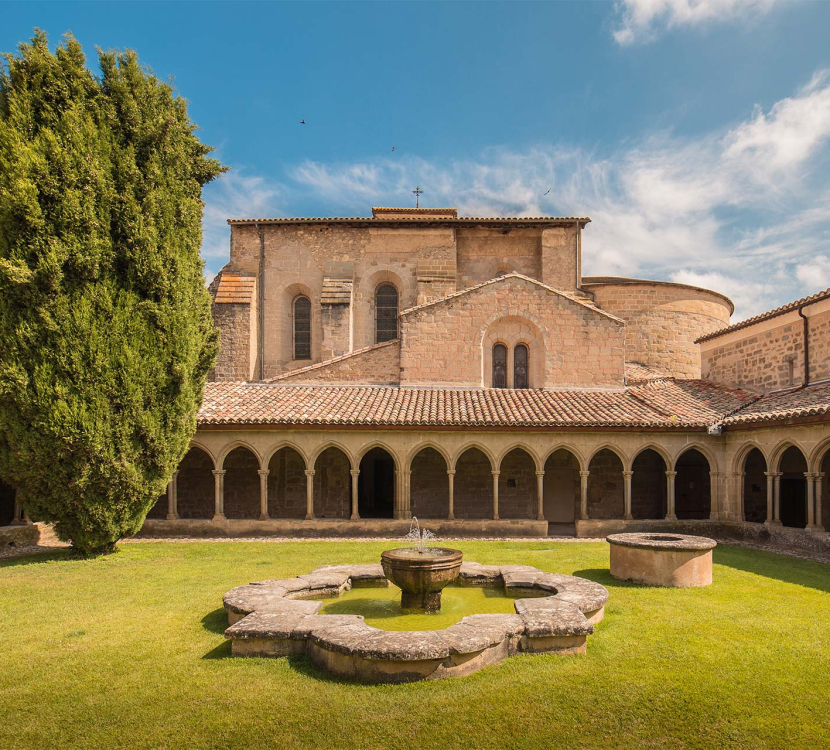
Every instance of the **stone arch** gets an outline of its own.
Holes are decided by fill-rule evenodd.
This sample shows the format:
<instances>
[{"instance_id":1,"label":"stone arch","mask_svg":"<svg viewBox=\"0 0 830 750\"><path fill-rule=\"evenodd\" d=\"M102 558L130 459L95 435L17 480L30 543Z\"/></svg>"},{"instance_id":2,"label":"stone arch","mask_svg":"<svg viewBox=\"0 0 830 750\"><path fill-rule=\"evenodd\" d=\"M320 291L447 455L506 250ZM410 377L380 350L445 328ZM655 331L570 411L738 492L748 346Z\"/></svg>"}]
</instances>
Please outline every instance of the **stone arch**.
<instances>
[{"instance_id":1,"label":"stone arch","mask_svg":"<svg viewBox=\"0 0 830 750\"><path fill-rule=\"evenodd\" d=\"M769 469L776 472L780 470L780 462L783 455L790 447L796 447L805 457L808 453L795 441L787 438L779 441L773 449L769 452L768 465L773 468Z\"/></svg>"},{"instance_id":2,"label":"stone arch","mask_svg":"<svg viewBox=\"0 0 830 750\"><path fill-rule=\"evenodd\" d=\"M447 472L450 463L447 455L432 443L419 446L407 463L410 472L410 508L412 515L420 518L447 518L449 513L449 488Z\"/></svg>"},{"instance_id":3,"label":"stone arch","mask_svg":"<svg viewBox=\"0 0 830 750\"><path fill-rule=\"evenodd\" d=\"M741 459L739 475L742 479L741 493L742 497L742 517L746 522L761 523L767 520L768 501L766 472L767 472L767 461L760 447L753 444L741 448L740 455Z\"/></svg>"},{"instance_id":4,"label":"stone arch","mask_svg":"<svg viewBox=\"0 0 830 750\"><path fill-rule=\"evenodd\" d=\"M630 462L625 452L620 447L609 442L605 442L594 448L588 457L587 465L590 467L590 463L599 452L607 450L614 453L621 462L624 467L630 465Z\"/></svg>"},{"instance_id":5,"label":"stone arch","mask_svg":"<svg viewBox=\"0 0 830 750\"><path fill-rule=\"evenodd\" d=\"M309 466L307 454L300 446L293 442L284 440L271 447L266 451L263 454L262 464L267 468L271 460L276 453L286 448L289 448L296 452L303 460L304 469Z\"/></svg>"},{"instance_id":6,"label":"stone arch","mask_svg":"<svg viewBox=\"0 0 830 750\"><path fill-rule=\"evenodd\" d=\"M648 446L639 451L634 458L631 465L631 512L633 519L661 519L667 516L667 483L666 472L670 464L670 460L665 452L654 447Z\"/></svg>"},{"instance_id":7,"label":"stone arch","mask_svg":"<svg viewBox=\"0 0 830 750\"><path fill-rule=\"evenodd\" d=\"M675 480L675 514L679 520L709 519L711 514L711 483L710 472L713 471L709 458L697 447L690 447L684 449L682 453L676 459L674 469L677 473Z\"/></svg>"},{"instance_id":8,"label":"stone arch","mask_svg":"<svg viewBox=\"0 0 830 750\"><path fill-rule=\"evenodd\" d=\"M532 459L535 471L542 470L543 464L535 450L526 443L522 442L517 442L502 450L497 456L494 464L498 470L501 470L501 465L504 459L507 455L515 450L522 450Z\"/></svg>"},{"instance_id":9,"label":"stone arch","mask_svg":"<svg viewBox=\"0 0 830 750\"><path fill-rule=\"evenodd\" d=\"M778 455L777 471L782 473L779 482L779 518L783 526L798 528L805 528L807 523L807 482L805 474L808 470L807 458L799 446L792 444Z\"/></svg>"},{"instance_id":10,"label":"stone arch","mask_svg":"<svg viewBox=\"0 0 830 750\"><path fill-rule=\"evenodd\" d=\"M499 461L499 517L506 519L523 519L536 518L538 504L536 474L538 465L534 453L520 444L503 454Z\"/></svg>"},{"instance_id":11,"label":"stone arch","mask_svg":"<svg viewBox=\"0 0 830 750\"><path fill-rule=\"evenodd\" d=\"M215 511L215 480L212 472L215 467L214 458L209 451L199 444L193 443L178 466L177 487L177 511L180 519L206 519L213 518Z\"/></svg>"},{"instance_id":12,"label":"stone arch","mask_svg":"<svg viewBox=\"0 0 830 750\"><path fill-rule=\"evenodd\" d=\"M826 438L816 445L809 457L808 464L811 472L820 472L822 471L821 467L825 458L830 450L830 438Z\"/></svg>"},{"instance_id":13,"label":"stone arch","mask_svg":"<svg viewBox=\"0 0 830 750\"><path fill-rule=\"evenodd\" d=\"M490 449L481 443L477 442L472 442L467 444L466 444L455 453L451 468L456 469L458 460L469 450L475 448L485 455L490 462L490 472L497 466L497 462L495 456Z\"/></svg>"},{"instance_id":14,"label":"stone arch","mask_svg":"<svg viewBox=\"0 0 830 750\"><path fill-rule=\"evenodd\" d=\"M599 519L623 519L625 510L623 468L626 462L612 446L603 446L594 451L589 461L588 492L588 518Z\"/></svg>"},{"instance_id":15,"label":"stone arch","mask_svg":"<svg viewBox=\"0 0 830 750\"><path fill-rule=\"evenodd\" d=\"M352 461L347 452L336 443L329 443L315 453L313 467L315 473L313 477L313 505L315 518L348 518L351 513L351 475Z\"/></svg>"},{"instance_id":16,"label":"stone arch","mask_svg":"<svg viewBox=\"0 0 830 750\"><path fill-rule=\"evenodd\" d=\"M496 344L503 344L507 350L507 388L513 388L515 348L519 345L525 345L528 350L528 388L542 388L545 384L546 368L546 351L544 329L528 313L510 314L506 315L502 313L497 316L492 316L481 329L481 383L483 387L493 387L493 349Z\"/></svg>"},{"instance_id":17,"label":"stone arch","mask_svg":"<svg viewBox=\"0 0 830 750\"><path fill-rule=\"evenodd\" d=\"M229 444L223 448L217 457L216 462L218 470L225 470L225 461L229 454L238 448L244 448L256 457L258 466L258 468L262 468L262 460L258 451L247 442L238 440Z\"/></svg>"},{"instance_id":18,"label":"stone arch","mask_svg":"<svg viewBox=\"0 0 830 750\"><path fill-rule=\"evenodd\" d=\"M357 464L350 450L341 443L337 441L327 441L317 448L308 456L307 465L310 468L314 468L317 461L321 454L330 448L335 448L345 455L348 460L350 468L357 468Z\"/></svg>"},{"instance_id":19,"label":"stone arch","mask_svg":"<svg viewBox=\"0 0 830 750\"><path fill-rule=\"evenodd\" d=\"M491 455L476 443L465 447L455 460L454 495L454 516L460 519L477 519L492 518L493 506L493 479L492 472L494 463Z\"/></svg>"},{"instance_id":20,"label":"stone arch","mask_svg":"<svg viewBox=\"0 0 830 750\"><path fill-rule=\"evenodd\" d=\"M818 466L816 473L820 475L817 481L816 494L817 510L815 522L826 531L830 530L830 450L826 450Z\"/></svg>"},{"instance_id":21,"label":"stone arch","mask_svg":"<svg viewBox=\"0 0 830 750\"><path fill-rule=\"evenodd\" d=\"M384 266L376 269L362 277L357 284L355 299L355 321L356 325L355 338L355 349L375 345L375 294L378 287L385 283L391 283L398 291L398 317L405 310L416 305L417 299L417 292L404 268L398 267Z\"/></svg>"},{"instance_id":22,"label":"stone arch","mask_svg":"<svg viewBox=\"0 0 830 750\"><path fill-rule=\"evenodd\" d=\"M306 513L306 492L307 482L305 472L307 466L305 457L298 448L289 443L284 443L269 452L266 463L268 470L267 485L268 515L272 518L304 518Z\"/></svg>"},{"instance_id":23,"label":"stone arch","mask_svg":"<svg viewBox=\"0 0 830 750\"><path fill-rule=\"evenodd\" d=\"M15 520L16 498L16 490L10 485L0 479L0 526L5 526L9 525Z\"/></svg>"},{"instance_id":24,"label":"stone arch","mask_svg":"<svg viewBox=\"0 0 830 750\"><path fill-rule=\"evenodd\" d=\"M413 460L420 452L426 448L432 448L442 456L446 463L448 470L452 464L452 456L446 449L435 441L427 440L419 444L409 451L405 459L405 466L411 471L411 465Z\"/></svg>"},{"instance_id":25,"label":"stone arch","mask_svg":"<svg viewBox=\"0 0 830 750\"><path fill-rule=\"evenodd\" d=\"M543 513L549 524L573 524L579 515L581 495L581 480L579 474L584 464L583 459L577 450L567 445L560 445L553 448L544 458Z\"/></svg>"},{"instance_id":26,"label":"stone arch","mask_svg":"<svg viewBox=\"0 0 830 750\"><path fill-rule=\"evenodd\" d=\"M675 471L677 462L684 454L691 450L696 450L706 459L712 472L718 472L718 460L709 447L699 442L693 442L685 445L680 449L672 463Z\"/></svg>"},{"instance_id":27,"label":"stone arch","mask_svg":"<svg viewBox=\"0 0 830 750\"><path fill-rule=\"evenodd\" d=\"M552 455L558 451L563 450L573 455L577 461L579 470L587 470L587 463L583 454L575 447L566 443L558 443L545 454L541 455L542 461L542 465L544 466Z\"/></svg>"},{"instance_id":28,"label":"stone arch","mask_svg":"<svg viewBox=\"0 0 830 750\"><path fill-rule=\"evenodd\" d=\"M656 443L649 443L641 447L637 448L630 461L629 468L633 470L634 463L639 455L644 452L650 450L658 454L663 460L667 471L674 463L673 458L665 448Z\"/></svg>"},{"instance_id":29,"label":"stone arch","mask_svg":"<svg viewBox=\"0 0 830 750\"><path fill-rule=\"evenodd\" d=\"M224 479L224 514L227 519L257 519L260 515L260 481L258 472L260 468L260 459L257 453L246 444L239 444L222 456L222 467L225 472Z\"/></svg>"},{"instance_id":30,"label":"stone arch","mask_svg":"<svg viewBox=\"0 0 830 750\"><path fill-rule=\"evenodd\" d=\"M361 453L359 462L358 493L358 512L361 518L393 518L395 513L397 490L397 459L390 450L378 444Z\"/></svg>"},{"instance_id":31,"label":"stone arch","mask_svg":"<svg viewBox=\"0 0 830 750\"><path fill-rule=\"evenodd\" d=\"M360 463L368 452L375 449L380 449L386 452L392 459L394 463L394 467L396 471L400 470L400 462L398 457L396 451L387 444L381 441L373 441L365 445L355 452L355 464L359 466Z\"/></svg>"}]
</instances>

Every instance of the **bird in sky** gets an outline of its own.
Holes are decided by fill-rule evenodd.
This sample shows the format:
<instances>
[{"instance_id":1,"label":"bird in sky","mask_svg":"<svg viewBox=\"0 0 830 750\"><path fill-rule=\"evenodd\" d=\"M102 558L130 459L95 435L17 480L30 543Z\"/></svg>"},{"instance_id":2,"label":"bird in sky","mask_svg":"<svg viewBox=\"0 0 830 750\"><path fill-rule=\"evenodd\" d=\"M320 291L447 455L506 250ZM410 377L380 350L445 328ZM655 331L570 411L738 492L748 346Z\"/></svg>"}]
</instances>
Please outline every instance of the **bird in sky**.
<instances>
[{"instance_id":1,"label":"bird in sky","mask_svg":"<svg viewBox=\"0 0 830 750\"><path fill-rule=\"evenodd\" d=\"M301 124L305 125L306 123L305 119L303 119L305 118L301 119L300 124Z\"/></svg>"},{"instance_id":2,"label":"bird in sky","mask_svg":"<svg viewBox=\"0 0 830 750\"><path fill-rule=\"evenodd\" d=\"M391 150L393 153L396 149L397 151L397 147L395 146L393 146Z\"/></svg>"},{"instance_id":3,"label":"bird in sky","mask_svg":"<svg viewBox=\"0 0 830 750\"><path fill-rule=\"evenodd\" d=\"M543 194L546 195L547 195L551 192L552 188L549 188L547 192Z\"/></svg>"}]
</instances>

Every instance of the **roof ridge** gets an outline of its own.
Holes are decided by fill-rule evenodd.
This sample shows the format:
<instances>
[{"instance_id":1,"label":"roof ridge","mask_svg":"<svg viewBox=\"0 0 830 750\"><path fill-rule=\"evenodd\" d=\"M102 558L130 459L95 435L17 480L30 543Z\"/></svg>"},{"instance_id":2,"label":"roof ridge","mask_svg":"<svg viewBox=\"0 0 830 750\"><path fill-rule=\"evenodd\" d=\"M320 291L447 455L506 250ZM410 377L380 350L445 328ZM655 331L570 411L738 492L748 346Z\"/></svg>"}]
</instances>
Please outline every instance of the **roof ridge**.
<instances>
[{"instance_id":1,"label":"roof ridge","mask_svg":"<svg viewBox=\"0 0 830 750\"><path fill-rule=\"evenodd\" d=\"M575 296L518 272L511 272L484 281L472 286L445 296L441 298L405 309L399 313L399 317L430 307L478 290L486 286L511 278L517 278L522 279L572 301L590 310L601 314L617 322L624 323L622 319L600 308L586 302Z\"/></svg>"},{"instance_id":2,"label":"roof ridge","mask_svg":"<svg viewBox=\"0 0 830 750\"><path fill-rule=\"evenodd\" d=\"M339 362L370 351L382 348L393 344L400 343L400 339L396 338L388 341L379 343L358 349L339 356L310 365L295 369L277 376L259 382L270 384L301 373L313 370ZM387 386L378 386L382 388Z\"/></svg>"}]
</instances>

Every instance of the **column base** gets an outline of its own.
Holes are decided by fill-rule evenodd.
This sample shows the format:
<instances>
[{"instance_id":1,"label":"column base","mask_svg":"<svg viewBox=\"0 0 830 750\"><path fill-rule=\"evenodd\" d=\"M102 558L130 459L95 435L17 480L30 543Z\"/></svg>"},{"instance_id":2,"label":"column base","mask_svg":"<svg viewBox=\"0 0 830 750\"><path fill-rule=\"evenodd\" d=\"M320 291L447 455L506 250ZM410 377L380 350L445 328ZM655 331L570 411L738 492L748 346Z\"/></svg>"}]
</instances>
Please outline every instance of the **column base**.
<instances>
[{"instance_id":1,"label":"column base","mask_svg":"<svg viewBox=\"0 0 830 750\"><path fill-rule=\"evenodd\" d=\"M825 533L825 530L823 526L817 524L814 524L806 526L805 530L814 533Z\"/></svg>"},{"instance_id":2,"label":"column base","mask_svg":"<svg viewBox=\"0 0 830 750\"><path fill-rule=\"evenodd\" d=\"M353 521L360 520L360 518L359 514L354 514L352 515L351 515L349 520Z\"/></svg>"},{"instance_id":3,"label":"column base","mask_svg":"<svg viewBox=\"0 0 830 750\"><path fill-rule=\"evenodd\" d=\"M23 526L30 525L31 521L27 523L25 520L19 519L14 519L8 524L11 526Z\"/></svg>"},{"instance_id":4,"label":"column base","mask_svg":"<svg viewBox=\"0 0 830 750\"><path fill-rule=\"evenodd\" d=\"M436 592L424 593L413 593L401 592L401 607L405 612L420 613L418 612L432 613L436 613L440 611L441 607L441 591Z\"/></svg>"},{"instance_id":5,"label":"column base","mask_svg":"<svg viewBox=\"0 0 830 750\"><path fill-rule=\"evenodd\" d=\"M218 513L214 515L212 520L215 521L222 521L227 520L225 515L222 513Z\"/></svg>"},{"instance_id":6,"label":"column base","mask_svg":"<svg viewBox=\"0 0 830 750\"><path fill-rule=\"evenodd\" d=\"M764 525L771 526L781 526L783 525L781 521L776 519L769 519L764 522Z\"/></svg>"},{"instance_id":7,"label":"column base","mask_svg":"<svg viewBox=\"0 0 830 750\"><path fill-rule=\"evenodd\" d=\"M307 513L304 520L316 520L316 518L313 514L309 515Z\"/></svg>"},{"instance_id":8,"label":"column base","mask_svg":"<svg viewBox=\"0 0 830 750\"><path fill-rule=\"evenodd\" d=\"M266 521L270 520L270 516L267 514L261 514L258 520L262 521Z\"/></svg>"},{"instance_id":9,"label":"column base","mask_svg":"<svg viewBox=\"0 0 830 750\"><path fill-rule=\"evenodd\" d=\"M545 515L538 515L536 519L538 521L544 521L547 519L543 516Z\"/></svg>"},{"instance_id":10,"label":"column base","mask_svg":"<svg viewBox=\"0 0 830 750\"><path fill-rule=\"evenodd\" d=\"M168 521L172 521L179 520L180 517L176 514L167 514L166 516L166 520Z\"/></svg>"},{"instance_id":11,"label":"column base","mask_svg":"<svg viewBox=\"0 0 830 750\"><path fill-rule=\"evenodd\" d=\"M633 520L633 515L629 513L624 515L623 519L627 521L632 520Z\"/></svg>"},{"instance_id":12,"label":"column base","mask_svg":"<svg viewBox=\"0 0 830 750\"><path fill-rule=\"evenodd\" d=\"M492 520L500 520L500 518L498 514L495 514Z\"/></svg>"},{"instance_id":13,"label":"column base","mask_svg":"<svg viewBox=\"0 0 830 750\"><path fill-rule=\"evenodd\" d=\"M449 514L451 515L448 515L447 520L453 521L454 519L455 521L455 517L453 514Z\"/></svg>"},{"instance_id":14,"label":"column base","mask_svg":"<svg viewBox=\"0 0 830 750\"><path fill-rule=\"evenodd\" d=\"M678 520L676 515L667 515L664 520L670 521L674 521Z\"/></svg>"}]
</instances>

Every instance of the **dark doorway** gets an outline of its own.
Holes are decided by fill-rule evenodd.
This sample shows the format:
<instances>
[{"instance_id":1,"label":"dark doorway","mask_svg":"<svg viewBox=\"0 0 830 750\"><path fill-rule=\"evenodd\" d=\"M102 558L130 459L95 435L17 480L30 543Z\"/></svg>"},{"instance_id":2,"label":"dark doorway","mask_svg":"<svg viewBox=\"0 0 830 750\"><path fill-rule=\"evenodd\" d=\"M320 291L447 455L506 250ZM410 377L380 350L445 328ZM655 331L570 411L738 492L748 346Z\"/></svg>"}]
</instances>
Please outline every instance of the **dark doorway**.
<instances>
[{"instance_id":1,"label":"dark doorway","mask_svg":"<svg viewBox=\"0 0 830 750\"><path fill-rule=\"evenodd\" d=\"M766 476L767 466L765 458L758 448L752 448L747 455L744 464L744 476L743 499L744 520L748 522L759 523L765 522L767 517L767 483Z\"/></svg>"},{"instance_id":2,"label":"dark doorway","mask_svg":"<svg viewBox=\"0 0 830 750\"><path fill-rule=\"evenodd\" d=\"M631 490L631 511L633 519L664 519L667 513L667 494L666 463L662 456L652 449L646 449L637 455L632 465Z\"/></svg>"},{"instance_id":3,"label":"dark doorway","mask_svg":"<svg viewBox=\"0 0 830 750\"><path fill-rule=\"evenodd\" d=\"M683 520L702 520L709 519L711 514L711 491L710 466L708 461L702 453L695 449L689 449L677 460L675 468L677 472L675 483L675 512L678 519Z\"/></svg>"},{"instance_id":4,"label":"dark doorway","mask_svg":"<svg viewBox=\"0 0 830 750\"><path fill-rule=\"evenodd\" d=\"M214 466L212 458L204 451L197 447L192 447L187 453L179 466L177 481L177 507L179 517L183 519L200 518L205 519L212 518L215 511L215 482L213 474Z\"/></svg>"},{"instance_id":5,"label":"dark doorway","mask_svg":"<svg viewBox=\"0 0 830 750\"><path fill-rule=\"evenodd\" d=\"M14 521L15 501L16 493L14 488L0 480L0 526L10 525Z\"/></svg>"},{"instance_id":6,"label":"dark doorway","mask_svg":"<svg viewBox=\"0 0 830 750\"><path fill-rule=\"evenodd\" d=\"M782 473L780 480L779 511L782 525L797 528L806 528L806 479L804 475L807 470L807 463L801 451L794 446L790 446L782 455L779 465L779 469Z\"/></svg>"},{"instance_id":7,"label":"dark doorway","mask_svg":"<svg viewBox=\"0 0 830 750\"><path fill-rule=\"evenodd\" d=\"M361 459L358 483L358 512L361 518L393 518L394 514L395 488L395 466L393 458L383 448L373 448Z\"/></svg>"}]
</instances>

